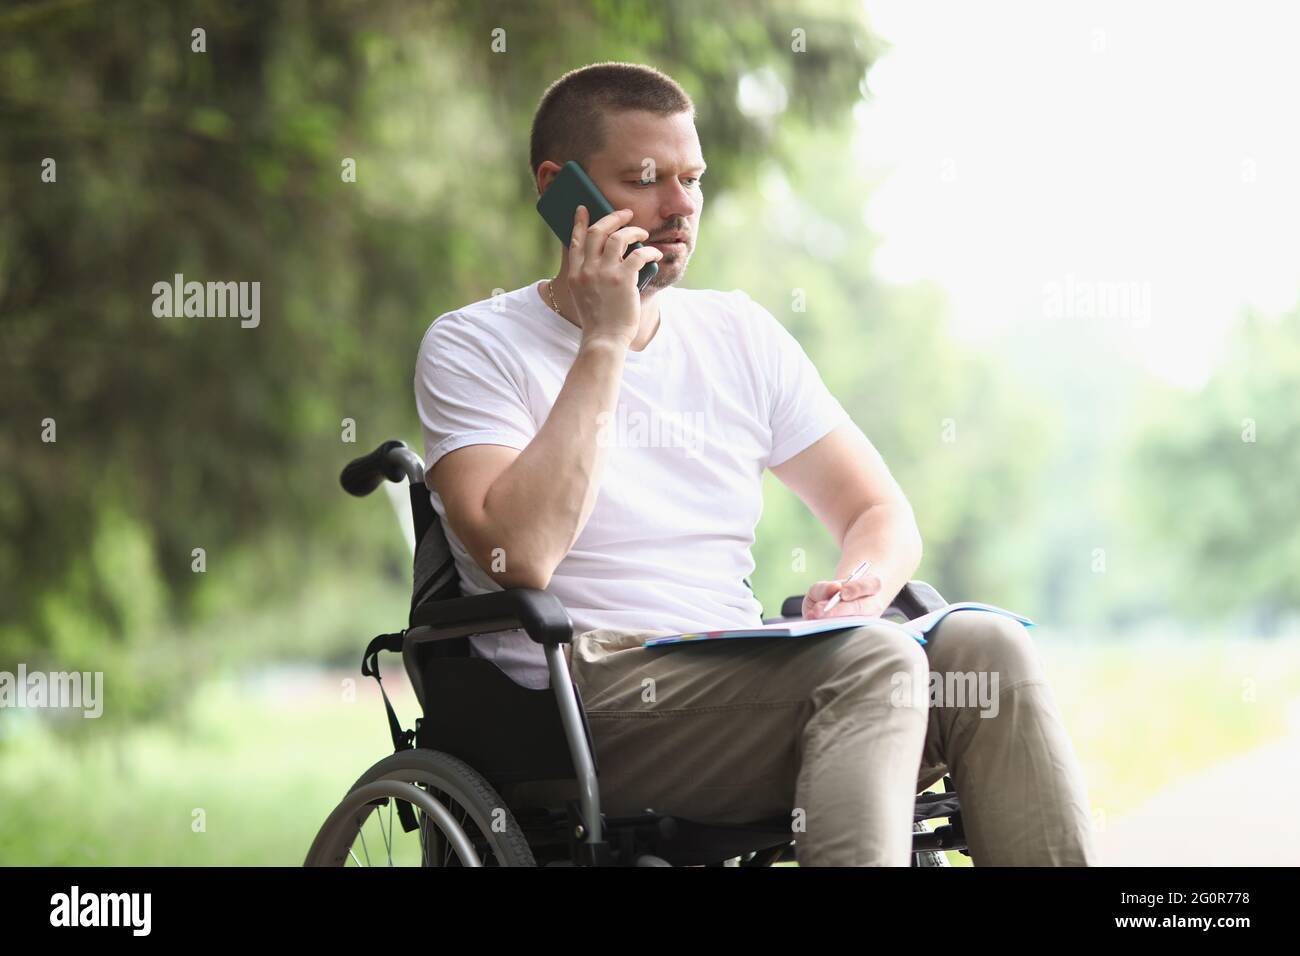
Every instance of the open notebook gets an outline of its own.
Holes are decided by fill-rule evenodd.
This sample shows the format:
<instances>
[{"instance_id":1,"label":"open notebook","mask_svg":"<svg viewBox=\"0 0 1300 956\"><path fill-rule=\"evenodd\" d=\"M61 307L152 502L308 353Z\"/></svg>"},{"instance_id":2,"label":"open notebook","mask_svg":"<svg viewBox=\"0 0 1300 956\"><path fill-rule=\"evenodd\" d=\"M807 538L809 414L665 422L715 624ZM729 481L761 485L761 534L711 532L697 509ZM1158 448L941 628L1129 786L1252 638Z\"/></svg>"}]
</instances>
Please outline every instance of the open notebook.
<instances>
[{"instance_id":1,"label":"open notebook","mask_svg":"<svg viewBox=\"0 0 1300 956\"><path fill-rule=\"evenodd\" d=\"M796 619L744 628L687 633L652 638L645 641L645 647L699 641L759 637L796 638L839 631L867 625L882 623L898 628L913 637L920 643L926 643L925 635L950 613L960 610L975 610L1008 616L1027 626L1034 626L1034 622L1023 616L999 607L977 602L958 602L943 607L907 622L898 622L876 617L836 617L810 620Z\"/></svg>"}]
</instances>

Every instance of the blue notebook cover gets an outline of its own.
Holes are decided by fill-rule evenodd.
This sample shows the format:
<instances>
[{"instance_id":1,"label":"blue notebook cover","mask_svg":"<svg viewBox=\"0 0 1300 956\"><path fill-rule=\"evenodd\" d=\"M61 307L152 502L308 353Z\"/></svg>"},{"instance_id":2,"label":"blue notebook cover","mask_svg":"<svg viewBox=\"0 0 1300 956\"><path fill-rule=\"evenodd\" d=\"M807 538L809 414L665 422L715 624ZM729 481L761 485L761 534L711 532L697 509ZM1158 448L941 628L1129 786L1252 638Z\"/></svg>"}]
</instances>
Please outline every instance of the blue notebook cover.
<instances>
[{"instance_id":1,"label":"blue notebook cover","mask_svg":"<svg viewBox=\"0 0 1300 956\"><path fill-rule=\"evenodd\" d=\"M642 645L647 647L701 641L759 637L798 638L818 634L831 633L867 625L883 623L901 629L922 644L928 643L924 636L951 612L961 610L975 610L1001 614L1011 617L1027 627L1035 626L1033 621L1012 611L979 602L956 602L907 622L898 622L876 617L836 617L820 619L794 619L746 628L704 631L650 638Z\"/></svg>"}]
</instances>

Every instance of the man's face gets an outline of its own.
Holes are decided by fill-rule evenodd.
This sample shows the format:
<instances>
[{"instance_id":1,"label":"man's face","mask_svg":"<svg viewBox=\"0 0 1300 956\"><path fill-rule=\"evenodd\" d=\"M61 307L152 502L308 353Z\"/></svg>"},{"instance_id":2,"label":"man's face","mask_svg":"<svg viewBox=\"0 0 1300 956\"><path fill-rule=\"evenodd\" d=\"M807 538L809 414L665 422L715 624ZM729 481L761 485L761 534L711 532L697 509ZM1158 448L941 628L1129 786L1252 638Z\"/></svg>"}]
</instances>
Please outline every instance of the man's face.
<instances>
[{"instance_id":1,"label":"man's face","mask_svg":"<svg viewBox=\"0 0 1300 956\"><path fill-rule=\"evenodd\" d=\"M696 242L703 199L700 179L706 169L693 119L689 113L661 116L642 111L615 111L604 116L605 146L602 150L589 158L584 168L615 209L628 208L634 213L630 225L642 227L650 234L646 244L653 244L663 252L658 272L642 294L672 285L682 278Z\"/></svg>"}]
</instances>

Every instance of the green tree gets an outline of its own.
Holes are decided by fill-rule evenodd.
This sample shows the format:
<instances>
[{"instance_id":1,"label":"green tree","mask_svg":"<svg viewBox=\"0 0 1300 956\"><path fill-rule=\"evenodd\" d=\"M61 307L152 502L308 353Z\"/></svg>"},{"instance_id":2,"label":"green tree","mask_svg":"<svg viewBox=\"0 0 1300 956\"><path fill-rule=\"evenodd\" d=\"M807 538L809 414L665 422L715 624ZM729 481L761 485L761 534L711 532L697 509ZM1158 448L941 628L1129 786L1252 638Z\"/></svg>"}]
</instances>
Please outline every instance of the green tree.
<instances>
[{"instance_id":1,"label":"green tree","mask_svg":"<svg viewBox=\"0 0 1300 956\"><path fill-rule=\"evenodd\" d=\"M203 669L214 660L165 637L208 621L234 604L253 611L293 595L322 592L330 568L352 573L384 555L395 583L407 575L373 514L341 496L335 476L346 459L395 434L418 440L411 390L414 353L427 324L441 312L542 274L554 261L554 242L535 215L527 165L528 121L544 86L568 68L602 58L651 62L678 77L695 94L717 196L752 188L752 156L769 149L765 126L734 109L739 77L764 66L780 76L794 109L813 121L844 122L874 51L857 4L819 2L794 18L777 3L606 2L547 6L509 3L287 4L141 1L134 3L28 3L0 11L0 206L0 395L5 413L0 452L7 473L0 487L0 660L76 654L81 667L108 661L127 684L148 660ZM256 329L219 319L164 319L152 315L153 286L180 274L191 280L259 281L262 319ZM348 622L337 621L307 637L280 638L265 652L342 641ZM355 445L341 442L345 418L356 422ZM54 183L40 180L45 157L57 163ZM206 550L207 572L194 573L195 547ZM794 29L805 31L806 53L791 50ZM56 422L57 442L41 441L45 420ZM242 639L220 633L213 653ZM356 182L342 176L346 160L355 160ZM195 51L194 29L205 30L203 52Z\"/></svg>"},{"instance_id":2,"label":"green tree","mask_svg":"<svg viewBox=\"0 0 1300 956\"><path fill-rule=\"evenodd\" d=\"M1147 412L1136 425L1127 448L1135 487L1126 502L1129 518L1150 544L1149 562L1164 565L1159 579L1176 616L1190 622L1219 621L1244 615L1256 627L1273 631L1285 615L1300 610L1300 517L1295 475L1300 473L1300 411L1295 394L1300 375L1300 308L1274 321L1249 312L1241 318L1222 365L1199 394L1172 389L1153 390ZM1135 606L1151 600L1150 594L1137 593L1129 598Z\"/></svg>"}]
</instances>

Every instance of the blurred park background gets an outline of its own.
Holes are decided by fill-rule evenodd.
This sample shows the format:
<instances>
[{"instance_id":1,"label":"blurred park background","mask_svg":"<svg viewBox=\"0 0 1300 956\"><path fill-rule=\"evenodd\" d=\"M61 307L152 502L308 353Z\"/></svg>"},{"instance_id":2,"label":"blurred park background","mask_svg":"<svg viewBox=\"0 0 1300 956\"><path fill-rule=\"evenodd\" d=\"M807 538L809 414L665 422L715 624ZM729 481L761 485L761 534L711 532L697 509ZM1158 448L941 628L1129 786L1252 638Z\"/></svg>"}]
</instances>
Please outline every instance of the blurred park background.
<instances>
[{"instance_id":1,"label":"blurred park background","mask_svg":"<svg viewBox=\"0 0 1300 956\"><path fill-rule=\"evenodd\" d=\"M104 671L104 715L0 708L0 864L298 864L326 814L360 773L392 749L377 692L356 670L367 639L405 624L410 563L384 497L348 499L336 480L344 462L395 436L423 452L411 391L416 346L438 314L553 273L556 243L536 214L527 163L528 122L544 88L564 70L606 58L649 63L673 75L692 95L709 172L699 241L685 286L746 290L792 330L909 494L926 542L920 576L950 599L992 602L1027 614L1084 764L1099 831L1113 830L1165 791L1300 736L1300 402L1300 242L1296 230L1295 64L1280 42L1295 33L1249 4L1222 18L1194 17L1173 4L1052 9L838 2L187 2L19 0L0 10L0 671ZM767 613L835 568L834 542L770 474L752 581ZM155 318L152 285L178 273L194 279L261 281L261 321ZM395 657L383 663L406 727L417 714ZM1261 789L1277 766L1241 782Z\"/></svg>"}]
</instances>

